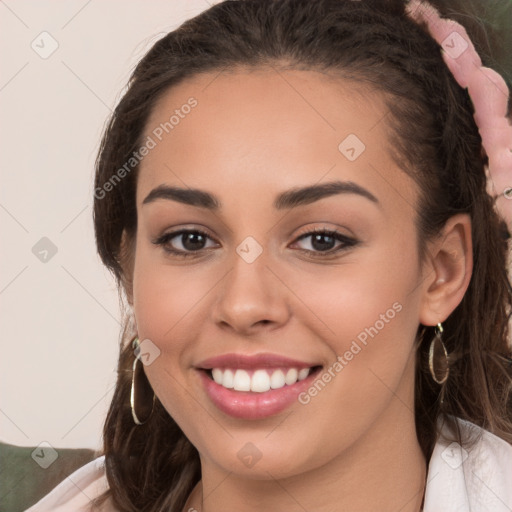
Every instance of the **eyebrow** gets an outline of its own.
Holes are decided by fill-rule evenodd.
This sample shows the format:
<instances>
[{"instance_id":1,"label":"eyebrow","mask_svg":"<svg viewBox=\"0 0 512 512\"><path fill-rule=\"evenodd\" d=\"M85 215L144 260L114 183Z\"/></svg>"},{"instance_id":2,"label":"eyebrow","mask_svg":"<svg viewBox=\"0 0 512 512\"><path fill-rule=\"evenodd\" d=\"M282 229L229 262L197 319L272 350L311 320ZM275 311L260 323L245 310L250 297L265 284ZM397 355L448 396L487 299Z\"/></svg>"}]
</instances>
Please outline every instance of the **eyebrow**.
<instances>
[{"instance_id":1,"label":"eyebrow","mask_svg":"<svg viewBox=\"0 0 512 512\"><path fill-rule=\"evenodd\" d=\"M273 204L274 208L278 210L290 209L310 204L324 198L339 194L356 194L369 200L377 205L381 205L378 200L370 191L355 183L350 181L334 181L323 184L291 189L279 194L276 198ZM223 205L216 196L210 193L199 189L183 188L162 184L151 190L142 203L143 205L148 204L160 199L176 201L185 204L206 209L212 211L218 211Z\"/></svg>"}]
</instances>

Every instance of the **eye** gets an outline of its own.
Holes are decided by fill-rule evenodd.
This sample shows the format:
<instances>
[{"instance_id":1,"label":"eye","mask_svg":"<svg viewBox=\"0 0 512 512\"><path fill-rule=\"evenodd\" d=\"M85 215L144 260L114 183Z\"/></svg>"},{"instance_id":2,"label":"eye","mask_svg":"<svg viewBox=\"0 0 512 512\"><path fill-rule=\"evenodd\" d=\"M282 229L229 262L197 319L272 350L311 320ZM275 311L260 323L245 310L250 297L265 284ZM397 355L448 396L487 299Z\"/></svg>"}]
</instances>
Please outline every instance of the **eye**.
<instances>
[{"instance_id":1,"label":"eye","mask_svg":"<svg viewBox=\"0 0 512 512\"><path fill-rule=\"evenodd\" d=\"M308 253L312 253L314 257L324 257L331 256L356 245L357 245L358 241L335 230L315 229L300 236L295 243L308 239L311 241L307 245L312 248L304 248L300 250ZM340 244L336 247L336 243Z\"/></svg>"},{"instance_id":2,"label":"eye","mask_svg":"<svg viewBox=\"0 0 512 512\"><path fill-rule=\"evenodd\" d=\"M162 246L167 253L180 257L189 257L197 256L197 253L205 249L210 248L205 245L208 239L212 240L210 236L204 231L197 229L182 229L177 231L166 233L153 241L154 244Z\"/></svg>"},{"instance_id":3,"label":"eye","mask_svg":"<svg viewBox=\"0 0 512 512\"><path fill-rule=\"evenodd\" d=\"M202 230L198 229L182 229L175 231L166 233L152 242L155 244L163 247L164 251L177 257L190 257L199 256L200 252L215 246L215 242L211 246L207 246L208 240L213 241L209 234ZM354 246L357 245L358 241L335 230L320 229L316 229L303 234L298 237L294 243L296 244L307 239L311 239L309 243L310 248L300 248L301 251L309 254L315 257L328 257Z\"/></svg>"}]
</instances>

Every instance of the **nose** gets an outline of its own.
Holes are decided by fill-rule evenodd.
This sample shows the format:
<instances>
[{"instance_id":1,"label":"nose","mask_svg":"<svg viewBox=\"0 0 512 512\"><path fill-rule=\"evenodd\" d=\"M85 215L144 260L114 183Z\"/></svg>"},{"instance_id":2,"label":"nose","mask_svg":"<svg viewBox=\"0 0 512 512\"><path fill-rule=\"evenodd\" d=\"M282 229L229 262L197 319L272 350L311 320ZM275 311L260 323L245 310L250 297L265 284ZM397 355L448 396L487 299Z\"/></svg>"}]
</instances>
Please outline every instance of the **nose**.
<instances>
[{"instance_id":1,"label":"nose","mask_svg":"<svg viewBox=\"0 0 512 512\"><path fill-rule=\"evenodd\" d=\"M274 330L286 324L290 316L289 292L287 288L279 278L275 269L270 269L268 260L264 252L252 263L247 262L236 253L232 259L233 265L231 269L219 284L216 301L213 307L213 318L216 324L223 329L230 330L245 336L258 333L263 330Z\"/></svg>"}]
</instances>

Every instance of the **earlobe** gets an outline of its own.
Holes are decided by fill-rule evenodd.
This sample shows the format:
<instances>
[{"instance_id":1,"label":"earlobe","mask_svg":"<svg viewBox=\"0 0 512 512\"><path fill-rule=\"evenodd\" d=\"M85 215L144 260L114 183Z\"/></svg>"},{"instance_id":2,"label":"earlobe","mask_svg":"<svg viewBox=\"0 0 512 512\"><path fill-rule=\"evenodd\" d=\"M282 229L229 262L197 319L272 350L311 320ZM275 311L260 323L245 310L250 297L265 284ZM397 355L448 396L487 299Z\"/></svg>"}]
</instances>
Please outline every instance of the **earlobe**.
<instances>
[{"instance_id":1,"label":"earlobe","mask_svg":"<svg viewBox=\"0 0 512 512\"><path fill-rule=\"evenodd\" d=\"M432 326L444 321L462 301L470 282L473 265L471 227L471 220L468 214L459 214L450 218L446 223L439 237L427 246L427 256L424 269L423 297L420 314L420 324Z\"/></svg>"}]
</instances>

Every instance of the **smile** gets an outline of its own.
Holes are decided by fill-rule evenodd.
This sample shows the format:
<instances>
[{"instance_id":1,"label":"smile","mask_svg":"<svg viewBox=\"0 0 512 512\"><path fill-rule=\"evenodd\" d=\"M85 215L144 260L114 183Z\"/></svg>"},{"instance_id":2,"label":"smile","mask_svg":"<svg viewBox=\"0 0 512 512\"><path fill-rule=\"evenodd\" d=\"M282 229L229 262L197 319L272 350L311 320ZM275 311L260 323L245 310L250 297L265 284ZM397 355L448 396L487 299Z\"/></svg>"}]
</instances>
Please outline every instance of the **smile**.
<instances>
[{"instance_id":1,"label":"smile","mask_svg":"<svg viewBox=\"0 0 512 512\"><path fill-rule=\"evenodd\" d=\"M203 369L198 370L201 386L208 400L221 412L231 417L246 420L255 420L264 419L278 414L286 410L294 404L303 407L298 399L299 395L308 389L321 371L323 366L315 366L308 368L287 368L286 372L281 368L258 368L252 371L251 370L228 368L224 369L216 368L211 370ZM220 381L222 379L221 383L216 382L215 378Z\"/></svg>"},{"instance_id":2,"label":"smile","mask_svg":"<svg viewBox=\"0 0 512 512\"><path fill-rule=\"evenodd\" d=\"M268 392L271 389L278 389L295 384L297 382L305 379L313 368L276 368L272 369L268 368L254 369L256 370L213 368L211 371L212 377L215 382L227 389L232 389L236 391L250 391L260 393Z\"/></svg>"}]
</instances>

